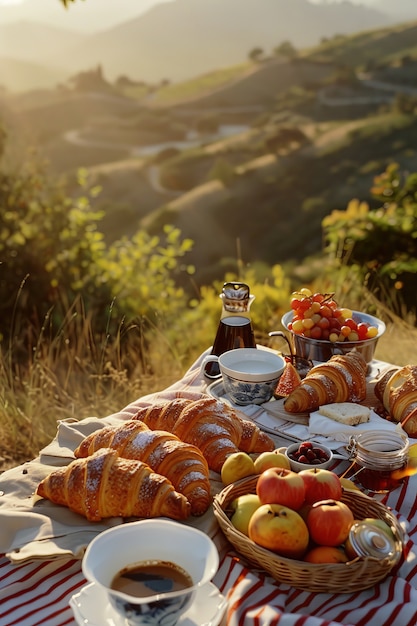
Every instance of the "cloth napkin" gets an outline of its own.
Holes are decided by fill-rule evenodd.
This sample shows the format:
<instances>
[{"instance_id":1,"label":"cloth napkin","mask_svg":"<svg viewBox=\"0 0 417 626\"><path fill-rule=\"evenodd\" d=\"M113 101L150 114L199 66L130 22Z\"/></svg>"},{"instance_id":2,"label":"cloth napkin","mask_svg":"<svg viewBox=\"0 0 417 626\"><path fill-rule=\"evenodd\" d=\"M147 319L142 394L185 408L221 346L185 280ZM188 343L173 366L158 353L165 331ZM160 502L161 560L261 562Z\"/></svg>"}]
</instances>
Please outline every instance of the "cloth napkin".
<instances>
[{"instance_id":1,"label":"cloth napkin","mask_svg":"<svg viewBox=\"0 0 417 626\"><path fill-rule=\"evenodd\" d=\"M312 436L320 435L336 442L340 442L349 443L350 437L360 432L376 430L394 432L399 430L403 432L401 426L388 421L382 418L371 409L368 422L363 423L352 426L340 423L323 415L318 411L312 412L310 415L308 430Z\"/></svg>"}]
</instances>

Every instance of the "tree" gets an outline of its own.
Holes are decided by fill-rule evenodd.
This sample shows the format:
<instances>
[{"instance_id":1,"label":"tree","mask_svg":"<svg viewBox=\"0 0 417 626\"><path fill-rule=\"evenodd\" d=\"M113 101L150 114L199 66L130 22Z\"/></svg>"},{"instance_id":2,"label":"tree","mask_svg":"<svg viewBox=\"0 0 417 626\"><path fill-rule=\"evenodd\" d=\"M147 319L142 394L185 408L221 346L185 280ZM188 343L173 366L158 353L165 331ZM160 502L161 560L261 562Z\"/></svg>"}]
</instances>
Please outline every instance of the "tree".
<instances>
[{"instance_id":1,"label":"tree","mask_svg":"<svg viewBox=\"0 0 417 626\"><path fill-rule=\"evenodd\" d=\"M398 164L393 163L381 174L375 178L371 193L380 206L374 210L365 202L352 200L345 211L334 211L322 221L328 251L331 256L333 267L355 272L359 279L358 284L364 284L385 304L393 311L398 295L409 311L416 312L415 290L417 271L417 174L408 174L401 172Z\"/></svg>"},{"instance_id":2,"label":"tree","mask_svg":"<svg viewBox=\"0 0 417 626\"><path fill-rule=\"evenodd\" d=\"M248 56L250 60L254 62L258 62L262 59L264 52L264 50L260 47L255 47L249 52Z\"/></svg>"},{"instance_id":3,"label":"tree","mask_svg":"<svg viewBox=\"0 0 417 626\"><path fill-rule=\"evenodd\" d=\"M0 124L0 160L4 152L6 142L7 134L5 129L1 123Z\"/></svg>"},{"instance_id":4,"label":"tree","mask_svg":"<svg viewBox=\"0 0 417 626\"><path fill-rule=\"evenodd\" d=\"M296 49L291 42L287 40L283 42L278 46L274 48L273 52L275 56L283 56L289 59L294 59L297 55L297 51Z\"/></svg>"},{"instance_id":5,"label":"tree","mask_svg":"<svg viewBox=\"0 0 417 626\"><path fill-rule=\"evenodd\" d=\"M73 88L77 91L84 91L113 92L113 87L104 77L102 67L100 64L94 69L81 72L70 78L69 83L73 85Z\"/></svg>"}]
</instances>

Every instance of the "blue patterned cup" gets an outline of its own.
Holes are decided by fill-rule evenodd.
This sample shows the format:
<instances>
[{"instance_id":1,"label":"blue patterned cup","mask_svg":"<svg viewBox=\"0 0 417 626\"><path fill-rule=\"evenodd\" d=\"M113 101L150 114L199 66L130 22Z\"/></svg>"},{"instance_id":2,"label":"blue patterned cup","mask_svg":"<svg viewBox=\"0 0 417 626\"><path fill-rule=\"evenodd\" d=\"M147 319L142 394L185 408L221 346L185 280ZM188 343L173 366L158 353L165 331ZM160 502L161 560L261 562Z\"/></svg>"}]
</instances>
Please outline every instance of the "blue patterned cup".
<instances>
[{"instance_id":1,"label":"blue patterned cup","mask_svg":"<svg viewBox=\"0 0 417 626\"><path fill-rule=\"evenodd\" d=\"M259 348L238 348L226 352L219 356L209 355L204 358L202 368L209 362L218 361L225 391L235 405L262 404L270 400L286 365L283 357L271 351Z\"/></svg>"},{"instance_id":2,"label":"blue patterned cup","mask_svg":"<svg viewBox=\"0 0 417 626\"><path fill-rule=\"evenodd\" d=\"M211 539L203 532L190 526L162 518L121 524L98 534L88 546L83 559L82 566L83 573L87 580L103 588L107 594L110 604L121 617L127 626L174 626L193 603L197 589L210 582L218 568L219 560L217 548ZM152 581L152 594L140 597L116 590L111 586L118 574L131 567L151 563L172 564L181 571L186 573L193 583L180 590L166 590L166 582L161 580L155 588L156 581Z\"/></svg>"}]
</instances>

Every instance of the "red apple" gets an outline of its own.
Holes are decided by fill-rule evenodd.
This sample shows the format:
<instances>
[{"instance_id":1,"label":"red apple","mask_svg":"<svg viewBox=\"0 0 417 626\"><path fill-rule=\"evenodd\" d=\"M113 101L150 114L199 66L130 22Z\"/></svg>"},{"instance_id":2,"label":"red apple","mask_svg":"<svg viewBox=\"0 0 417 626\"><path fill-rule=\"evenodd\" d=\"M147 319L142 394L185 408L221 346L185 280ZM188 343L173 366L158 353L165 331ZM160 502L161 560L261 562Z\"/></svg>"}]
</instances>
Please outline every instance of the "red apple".
<instances>
[{"instance_id":1,"label":"red apple","mask_svg":"<svg viewBox=\"0 0 417 626\"><path fill-rule=\"evenodd\" d=\"M340 500L342 496L342 486L339 476L330 470L311 467L301 471L298 474L304 482L306 487L305 502L309 504L328 499Z\"/></svg>"},{"instance_id":2,"label":"red apple","mask_svg":"<svg viewBox=\"0 0 417 626\"><path fill-rule=\"evenodd\" d=\"M257 544L263 547L286 557L298 559L302 558L308 546L309 540L309 533L305 522L297 512L285 506L277 504L264 504L255 511L250 518L248 530L249 538Z\"/></svg>"},{"instance_id":3,"label":"red apple","mask_svg":"<svg viewBox=\"0 0 417 626\"><path fill-rule=\"evenodd\" d=\"M316 546L308 551L303 560L310 563L343 563L348 561L349 559L343 547L324 546L320 545L321 546Z\"/></svg>"},{"instance_id":4,"label":"red apple","mask_svg":"<svg viewBox=\"0 0 417 626\"><path fill-rule=\"evenodd\" d=\"M262 504L279 504L297 510L303 505L305 498L305 485L303 480L297 473L285 468L278 468L277 467L267 469L259 475L256 488L256 492Z\"/></svg>"},{"instance_id":5,"label":"red apple","mask_svg":"<svg viewBox=\"0 0 417 626\"><path fill-rule=\"evenodd\" d=\"M317 544L323 546L339 546L345 542L349 534L350 529L354 521L354 515L348 506L344 503L340 501L330 499L314 503L307 517L307 526L312 540Z\"/></svg>"}]
</instances>

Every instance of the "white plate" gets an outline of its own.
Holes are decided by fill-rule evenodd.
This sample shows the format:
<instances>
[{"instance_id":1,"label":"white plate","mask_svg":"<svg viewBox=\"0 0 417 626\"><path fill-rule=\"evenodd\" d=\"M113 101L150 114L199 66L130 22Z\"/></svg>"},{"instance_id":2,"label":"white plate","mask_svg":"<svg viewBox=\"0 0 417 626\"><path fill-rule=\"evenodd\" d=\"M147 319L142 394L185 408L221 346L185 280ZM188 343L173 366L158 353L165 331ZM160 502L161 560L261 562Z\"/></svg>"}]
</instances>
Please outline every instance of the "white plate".
<instances>
[{"instance_id":1,"label":"white plate","mask_svg":"<svg viewBox=\"0 0 417 626\"><path fill-rule=\"evenodd\" d=\"M72 596L69 602L74 614L78 626L125 626L126 622L113 608L108 602L104 591L94 583L90 583L82 588L80 592ZM227 601L214 584L209 583L198 589L193 605L182 617L177 623L177 626L218 626L226 609Z\"/></svg>"}]
</instances>

